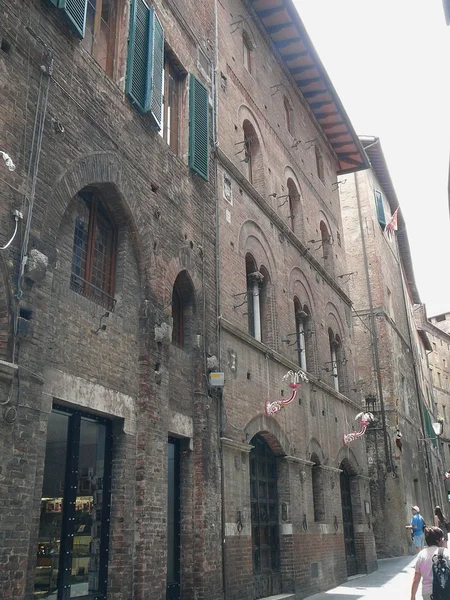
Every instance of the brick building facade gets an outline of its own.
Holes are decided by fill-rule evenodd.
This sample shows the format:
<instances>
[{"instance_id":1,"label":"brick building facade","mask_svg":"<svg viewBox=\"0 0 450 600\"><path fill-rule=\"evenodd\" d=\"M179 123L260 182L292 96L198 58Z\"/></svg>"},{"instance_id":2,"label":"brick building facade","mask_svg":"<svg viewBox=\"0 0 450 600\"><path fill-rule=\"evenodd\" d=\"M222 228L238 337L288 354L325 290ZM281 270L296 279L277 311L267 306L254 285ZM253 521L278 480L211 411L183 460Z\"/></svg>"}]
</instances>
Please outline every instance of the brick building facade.
<instances>
[{"instance_id":1,"label":"brick building facade","mask_svg":"<svg viewBox=\"0 0 450 600\"><path fill-rule=\"evenodd\" d=\"M430 348L428 354L429 380L428 391L434 410L434 414L439 415L444 420L442 437L440 437L441 447L442 467L439 472L442 479L444 473L450 471L450 429L449 425L450 413L450 372L449 368L450 354L450 313L445 313L427 318L426 308L423 304L420 311L416 311L416 317L420 323L420 327L426 331L430 342ZM450 479L445 479L445 488L447 495L443 503L443 510L449 512L447 502L450 491Z\"/></svg>"},{"instance_id":2,"label":"brick building facade","mask_svg":"<svg viewBox=\"0 0 450 600\"><path fill-rule=\"evenodd\" d=\"M194 592L212 599L221 597L220 471L218 449L217 399L209 398L205 383L206 361L216 350L215 221L214 169L208 174L208 90L211 84L208 68L213 57L214 22L212 6L203 2L194 25L188 17L198 3L154 2L150 10L142 1L89 3L83 37L83 3L1 2L1 147L18 165L13 173L2 168L0 183L2 238L6 243L14 227L13 209L24 213L17 236L1 255L2 375L0 550L1 554L0 597L18 600L92 593L111 598L167 598L194 597ZM147 40L152 40L152 52L148 54ZM167 102L161 105L162 86Z\"/></svg>"},{"instance_id":3,"label":"brick building facade","mask_svg":"<svg viewBox=\"0 0 450 600\"><path fill-rule=\"evenodd\" d=\"M355 357L351 318L351 303L343 275L347 272L337 180L337 173L366 167L366 158L291 2L252 2L253 10L238 0L231 0L225 6L219 5L219 79L217 155L218 159L220 328L220 363L225 375L221 426L224 486L225 596L231 600L267 597L285 592L298 599L341 582L349 575L373 570L376 566L371 525L369 484L364 439L344 448L342 435L359 427L354 417L362 410L355 384ZM308 376L294 402L271 418L265 415L264 404L290 395L284 375L301 367Z\"/></svg>"},{"instance_id":4,"label":"brick building facade","mask_svg":"<svg viewBox=\"0 0 450 600\"><path fill-rule=\"evenodd\" d=\"M133 1L2 0L0 67L0 149L12 156L17 168L0 174L1 269L0 315L0 484L3 506L0 516L0 596L14 600L81 597L140 600L144 598L249 600L284 593L298 599L376 567L365 437L345 447L342 435L359 429L360 396L337 175L368 167L367 159L291 1L223 4L211 2ZM302 369L304 380L295 401L271 418L265 414L265 403L288 396L290 388L284 374ZM223 394L206 385L211 370L226 373ZM19 233L7 244L17 221Z\"/></svg>"},{"instance_id":5,"label":"brick building facade","mask_svg":"<svg viewBox=\"0 0 450 600\"><path fill-rule=\"evenodd\" d=\"M350 278L350 292L357 314L354 318L355 343L358 350L358 387L377 420L366 436L374 518L373 522L378 556L397 556L412 550L409 534L404 528L411 518L410 506L418 504L427 523L433 522L434 506L442 501L441 459L432 424L438 417L431 401L427 352L431 349L428 333L416 323L415 312L420 306L420 299L415 283L406 228L401 212L397 212L398 228L389 235L385 229L399 205L379 140L379 138L361 138L371 162L371 169L341 178L340 190L344 227L344 234Z\"/></svg>"}]
</instances>

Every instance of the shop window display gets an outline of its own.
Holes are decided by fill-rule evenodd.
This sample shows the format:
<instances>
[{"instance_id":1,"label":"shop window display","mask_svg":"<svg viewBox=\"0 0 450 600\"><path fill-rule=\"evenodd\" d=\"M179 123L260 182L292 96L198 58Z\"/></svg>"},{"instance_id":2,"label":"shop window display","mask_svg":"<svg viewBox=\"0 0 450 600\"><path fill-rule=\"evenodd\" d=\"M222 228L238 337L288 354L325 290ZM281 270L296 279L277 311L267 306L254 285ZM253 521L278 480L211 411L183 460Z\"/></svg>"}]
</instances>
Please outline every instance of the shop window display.
<instances>
[{"instance_id":1,"label":"shop window display","mask_svg":"<svg viewBox=\"0 0 450 600\"><path fill-rule=\"evenodd\" d=\"M49 417L41 510L34 599L67 600L74 598L84 598L95 599L106 598L107 556L110 492L110 422L63 409L55 408Z\"/></svg>"}]
</instances>

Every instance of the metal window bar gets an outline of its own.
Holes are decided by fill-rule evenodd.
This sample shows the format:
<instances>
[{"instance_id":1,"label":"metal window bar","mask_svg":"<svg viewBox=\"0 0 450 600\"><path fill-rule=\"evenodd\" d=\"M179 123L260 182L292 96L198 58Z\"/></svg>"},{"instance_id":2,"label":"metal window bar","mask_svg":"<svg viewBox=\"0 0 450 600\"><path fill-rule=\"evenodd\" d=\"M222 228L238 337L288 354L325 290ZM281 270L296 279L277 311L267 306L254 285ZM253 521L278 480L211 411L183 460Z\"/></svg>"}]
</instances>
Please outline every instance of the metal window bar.
<instances>
[{"instance_id":1,"label":"metal window bar","mask_svg":"<svg viewBox=\"0 0 450 600\"><path fill-rule=\"evenodd\" d=\"M72 272L70 285L71 289L90 300L94 301L108 310L113 311L117 300L112 296L96 286Z\"/></svg>"}]
</instances>

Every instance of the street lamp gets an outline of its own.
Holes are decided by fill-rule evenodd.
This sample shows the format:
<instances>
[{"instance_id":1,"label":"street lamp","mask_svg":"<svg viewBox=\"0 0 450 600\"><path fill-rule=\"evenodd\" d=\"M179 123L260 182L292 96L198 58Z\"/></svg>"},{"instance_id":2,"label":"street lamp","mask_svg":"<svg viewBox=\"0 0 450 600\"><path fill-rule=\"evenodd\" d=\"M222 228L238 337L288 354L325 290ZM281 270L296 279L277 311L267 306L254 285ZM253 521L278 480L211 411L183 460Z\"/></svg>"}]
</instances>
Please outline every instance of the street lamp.
<instances>
[{"instance_id":1,"label":"street lamp","mask_svg":"<svg viewBox=\"0 0 450 600\"><path fill-rule=\"evenodd\" d=\"M442 418L438 418L437 422L433 423L432 424L433 429L436 436L437 437L441 436L443 432L443 428L444 422Z\"/></svg>"}]
</instances>

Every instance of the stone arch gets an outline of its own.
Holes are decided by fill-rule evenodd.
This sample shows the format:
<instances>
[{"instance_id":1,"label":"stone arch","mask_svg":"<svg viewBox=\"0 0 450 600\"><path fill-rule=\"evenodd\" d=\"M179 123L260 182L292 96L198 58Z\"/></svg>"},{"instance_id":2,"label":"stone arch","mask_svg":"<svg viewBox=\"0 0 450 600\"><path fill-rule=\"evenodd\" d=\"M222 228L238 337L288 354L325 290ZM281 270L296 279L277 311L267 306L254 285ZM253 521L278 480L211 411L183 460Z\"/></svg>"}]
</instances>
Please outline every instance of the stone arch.
<instances>
[{"instance_id":1,"label":"stone arch","mask_svg":"<svg viewBox=\"0 0 450 600\"><path fill-rule=\"evenodd\" d=\"M339 312L336 306L332 303L328 302L326 306L327 326L331 327L334 331L334 333L340 336L341 340L345 339L343 323L340 317Z\"/></svg>"},{"instance_id":2,"label":"stone arch","mask_svg":"<svg viewBox=\"0 0 450 600\"><path fill-rule=\"evenodd\" d=\"M161 284L162 293L161 304L165 307L170 306L172 296L173 286L178 276L182 271L186 272L192 285L198 314L202 304L200 300L203 288L201 280L196 271L195 262L191 252L183 249L178 256L171 259L166 268L164 280ZM166 314L170 314L169 309Z\"/></svg>"},{"instance_id":3,"label":"stone arch","mask_svg":"<svg viewBox=\"0 0 450 600\"><path fill-rule=\"evenodd\" d=\"M349 475L357 475L360 469L359 463L352 449L348 447L341 447L338 453L334 462L334 467L345 470Z\"/></svg>"},{"instance_id":4,"label":"stone arch","mask_svg":"<svg viewBox=\"0 0 450 600\"><path fill-rule=\"evenodd\" d=\"M286 434L282 429L278 422L262 413L250 420L244 428L245 439L248 443L257 434L261 436L269 445L276 456L286 456L291 454L291 444Z\"/></svg>"},{"instance_id":5,"label":"stone arch","mask_svg":"<svg viewBox=\"0 0 450 600\"><path fill-rule=\"evenodd\" d=\"M42 231L43 242L55 249L59 230L65 213L73 199L80 190L89 186L101 187L107 194L115 194L117 198L118 219L126 221L133 243L136 254L142 284L148 285L148 274L141 240L148 236L148 229L145 229L145 219L140 206L140 195L131 193L125 194L123 190L133 190L133 178L128 178L123 166L123 161L117 153L99 151L82 156L71 163L57 178L49 196L52 200L47 203Z\"/></svg>"},{"instance_id":6,"label":"stone arch","mask_svg":"<svg viewBox=\"0 0 450 600\"><path fill-rule=\"evenodd\" d=\"M322 448L320 444L316 438L311 438L306 451L306 456L307 460L311 460L311 456L316 455L318 458L320 464L323 464L325 460L325 456Z\"/></svg>"},{"instance_id":7,"label":"stone arch","mask_svg":"<svg viewBox=\"0 0 450 600\"><path fill-rule=\"evenodd\" d=\"M276 274L275 259L271 247L262 229L253 221L247 220L242 225L240 229L238 241L238 247L240 256L245 260L246 253L250 253L256 261L258 268L262 265L266 266L271 278L274 283Z\"/></svg>"},{"instance_id":8,"label":"stone arch","mask_svg":"<svg viewBox=\"0 0 450 600\"><path fill-rule=\"evenodd\" d=\"M291 300L294 296L298 296L302 304L307 304L314 315L315 309L312 291L307 278L302 270L295 266L291 271L289 277L289 297Z\"/></svg>"}]
</instances>

